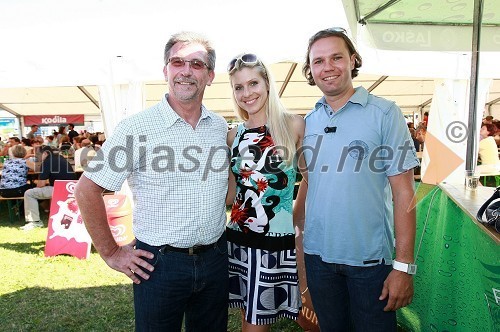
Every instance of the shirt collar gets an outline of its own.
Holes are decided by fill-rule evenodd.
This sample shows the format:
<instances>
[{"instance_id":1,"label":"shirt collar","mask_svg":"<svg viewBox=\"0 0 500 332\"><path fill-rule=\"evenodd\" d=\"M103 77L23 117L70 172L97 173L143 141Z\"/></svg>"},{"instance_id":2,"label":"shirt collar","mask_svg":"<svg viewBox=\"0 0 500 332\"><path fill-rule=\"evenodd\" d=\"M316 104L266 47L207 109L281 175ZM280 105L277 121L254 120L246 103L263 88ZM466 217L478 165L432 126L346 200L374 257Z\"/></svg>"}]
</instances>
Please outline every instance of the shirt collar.
<instances>
[{"instance_id":1,"label":"shirt collar","mask_svg":"<svg viewBox=\"0 0 500 332\"><path fill-rule=\"evenodd\" d=\"M360 105L364 107L366 106L368 99L368 92L364 87L360 86L355 88L355 92L349 99L347 103L355 103ZM318 100L319 101L315 104L314 108L311 113L312 113L320 109L324 109L324 107L329 107L328 103L326 101L325 95Z\"/></svg>"},{"instance_id":2,"label":"shirt collar","mask_svg":"<svg viewBox=\"0 0 500 332\"><path fill-rule=\"evenodd\" d=\"M167 100L169 94L167 92L162 98L161 102L160 103L160 109L163 116L166 122L166 127L170 127L178 121L184 121L173 109L170 105ZM201 114L199 122L208 118L212 117L210 112L208 111L204 105L201 105Z\"/></svg>"}]
</instances>

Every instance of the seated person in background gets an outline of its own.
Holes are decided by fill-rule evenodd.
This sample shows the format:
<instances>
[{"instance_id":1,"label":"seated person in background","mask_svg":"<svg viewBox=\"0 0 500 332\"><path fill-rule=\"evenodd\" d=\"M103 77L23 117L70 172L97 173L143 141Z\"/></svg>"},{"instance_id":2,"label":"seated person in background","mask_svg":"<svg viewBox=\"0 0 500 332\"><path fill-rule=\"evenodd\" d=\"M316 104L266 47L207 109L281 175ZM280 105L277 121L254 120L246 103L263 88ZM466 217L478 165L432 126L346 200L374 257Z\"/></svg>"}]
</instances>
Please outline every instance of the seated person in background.
<instances>
[{"instance_id":1,"label":"seated person in background","mask_svg":"<svg viewBox=\"0 0 500 332\"><path fill-rule=\"evenodd\" d=\"M416 150L416 152L418 152L420 151L420 147L421 143L420 142L416 137L416 129L412 128L409 128L410 134L414 145Z\"/></svg>"},{"instance_id":2,"label":"seated person in background","mask_svg":"<svg viewBox=\"0 0 500 332\"><path fill-rule=\"evenodd\" d=\"M4 143L2 140L1 145L2 143L2 147L0 151L0 156L8 156L8 152L10 145L8 141Z\"/></svg>"},{"instance_id":3,"label":"seated person in background","mask_svg":"<svg viewBox=\"0 0 500 332\"><path fill-rule=\"evenodd\" d=\"M494 127L495 125L495 130L496 130L494 135L493 136L498 147L500 148L500 121L498 120L494 120L493 123Z\"/></svg>"},{"instance_id":4,"label":"seated person in background","mask_svg":"<svg viewBox=\"0 0 500 332\"><path fill-rule=\"evenodd\" d=\"M493 122L494 117L490 115L489 115L485 117L482 122L484 124L492 124Z\"/></svg>"},{"instance_id":5,"label":"seated person in background","mask_svg":"<svg viewBox=\"0 0 500 332\"><path fill-rule=\"evenodd\" d=\"M50 135L46 137L47 140L46 145L47 145L53 148L57 148L57 144L55 140L53 135Z\"/></svg>"},{"instance_id":6,"label":"seated person in background","mask_svg":"<svg viewBox=\"0 0 500 332\"><path fill-rule=\"evenodd\" d=\"M498 153L498 149L495 141L493 137L496 131L496 127L492 124L485 124L483 123L481 127L480 133L479 150L479 157L481 164L480 168L482 173L496 171L500 164Z\"/></svg>"},{"instance_id":7,"label":"seated person in background","mask_svg":"<svg viewBox=\"0 0 500 332\"><path fill-rule=\"evenodd\" d=\"M424 126L419 126L416 131L416 133L415 137L418 141L420 144L420 150L416 150L418 151L422 151L424 150L424 146L426 133L426 127Z\"/></svg>"},{"instance_id":8,"label":"seated person in background","mask_svg":"<svg viewBox=\"0 0 500 332\"><path fill-rule=\"evenodd\" d=\"M74 157L75 165L75 170L81 169L86 167L88 163L96 154L96 151L93 149L91 141L88 139L83 139L80 144L81 144L81 148L75 151Z\"/></svg>"},{"instance_id":9,"label":"seated person in background","mask_svg":"<svg viewBox=\"0 0 500 332\"><path fill-rule=\"evenodd\" d=\"M42 160L39 178L37 182L37 187L32 189L27 190L24 194L24 203L25 217L27 224L20 228L24 230L30 230L44 225L40 218L38 200L43 200L50 199L53 194L53 188L55 180L76 180L76 176L72 167L63 156L53 154L53 149L49 146L45 146L41 148L42 156ZM46 180L50 180L48 186Z\"/></svg>"},{"instance_id":10,"label":"seated person in background","mask_svg":"<svg viewBox=\"0 0 500 332\"><path fill-rule=\"evenodd\" d=\"M20 144L21 142L19 138L17 137L10 137L7 143L2 151L2 156L7 156L12 159L14 158L12 152L12 148L16 145Z\"/></svg>"},{"instance_id":11,"label":"seated person in background","mask_svg":"<svg viewBox=\"0 0 500 332\"><path fill-rule=\"evenodd\" d=\"M68 135L63 135L60 137L59 144L59 149L61 152L64 151L68 151L72 148L72 144L70 143L70 139Z\"/></svg>"},{"instance_id":12,"label":"seated person in background","mask_svg":"<svg viewBox=\"0 0 500 332\"><path fill-rule=\"evenodd\" d=\"M21 141L21 145L25 148L26 152L26 154L25 158L28 158L33 156L33 151L32 142L30 139L24 138Z\"/></svg>"},{"instance_id":13,"label":"seated person in background","mask_svg":"<svg viewBox=\"0 0 500 332\"><path fill-rule=\"evenodd\" d=\"M73 138L73 142L72 147L74 151L75 151L81 148L81 142L83 138L82 136L76 136Z\"/></svg>"},{"instance_id":14,"label":"seated person in background","mask_svg":"<svg viewBox=\"0 0 500 332\"><path fill-rule=\"evenodd\" d=\"M0 179L0 195L3 197L19 197L23 196L25 191L32 187L27 182L27 177L29 169L25 159L26 151L22 145L15 145L12 150L14 158L6 160L3 166L2 175Z\"/></svg>"},{"instance_id":15,"label":"seated person in background","mask_svg":"<svg viewBox=\"0 0 500 332\"><path fill-rule=\"evenodd\" d=\"M98 151L101 147L101 144L99 144L98 136L95 134L90 135L88 138L91 141L94 148L94 150Z\"/></svg>"},{"instance_id":16,"label":"seated person in background","mask_svg":"<svg viewBox=\"0 0 500 332\"><path fill-rule=\"evenodd\" d=\"M34 145L37 144L40 146L44 144L44 139L40 136L36 136L32 143L32 146L36 146Z\"/></svg>"},{"instance_id":17,"label":"seated person in background","mask_svg":"<svg viewBox=\"0 0 500 332\"><path fill-rule=\"evenodd\" d=\"M105 134L101 132L99 132L98 135L98 140L104 142L106 138L105 139Z\"/></svg>"}]
</instances>

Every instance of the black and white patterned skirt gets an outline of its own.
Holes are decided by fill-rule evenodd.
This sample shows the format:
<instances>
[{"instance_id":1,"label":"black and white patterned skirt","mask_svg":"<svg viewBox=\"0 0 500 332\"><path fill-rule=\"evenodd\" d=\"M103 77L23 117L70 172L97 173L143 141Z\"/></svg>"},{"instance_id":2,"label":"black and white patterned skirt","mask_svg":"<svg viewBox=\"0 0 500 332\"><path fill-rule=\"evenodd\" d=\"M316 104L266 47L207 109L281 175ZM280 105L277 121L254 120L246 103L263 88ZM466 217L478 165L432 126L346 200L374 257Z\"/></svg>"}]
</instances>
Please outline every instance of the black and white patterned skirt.
<instances>
[{"instance_id":1,"label":"black and white patterned skirt","mask_svg":"<svg viewBox=\"0 0 500 332\"><path fill-rule=\"evenodd\" d=\"M296 254L295 249L279 251L271 251L240 246L228 241L229 269L229 308L240 308L245 310L245 318L247 322L257 325L264 325L271 324L283 317L296 320L299 314L301 306L301 299L297 273Z\"/></svg>"}]
</instances>

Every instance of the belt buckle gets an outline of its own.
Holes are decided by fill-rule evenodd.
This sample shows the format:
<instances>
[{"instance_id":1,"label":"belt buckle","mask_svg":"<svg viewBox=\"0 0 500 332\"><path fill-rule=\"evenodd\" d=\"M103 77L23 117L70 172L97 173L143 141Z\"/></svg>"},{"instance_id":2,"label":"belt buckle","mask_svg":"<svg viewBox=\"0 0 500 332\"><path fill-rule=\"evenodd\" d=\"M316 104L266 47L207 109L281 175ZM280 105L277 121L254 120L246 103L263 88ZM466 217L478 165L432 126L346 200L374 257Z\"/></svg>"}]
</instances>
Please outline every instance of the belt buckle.
<instances>
[{"instance_id":1,"label":"belt buckle","mask_svg":"<svg viewBox=\"0 0 500 332\"><path fill-rule=\"evenodd\" d=\"M188 253L189 255L193 255L197 253L196 252L194 252L203 247L203 245L194 245L193 247L189 247L188 249Z\"/></svg>"}]
</instances>

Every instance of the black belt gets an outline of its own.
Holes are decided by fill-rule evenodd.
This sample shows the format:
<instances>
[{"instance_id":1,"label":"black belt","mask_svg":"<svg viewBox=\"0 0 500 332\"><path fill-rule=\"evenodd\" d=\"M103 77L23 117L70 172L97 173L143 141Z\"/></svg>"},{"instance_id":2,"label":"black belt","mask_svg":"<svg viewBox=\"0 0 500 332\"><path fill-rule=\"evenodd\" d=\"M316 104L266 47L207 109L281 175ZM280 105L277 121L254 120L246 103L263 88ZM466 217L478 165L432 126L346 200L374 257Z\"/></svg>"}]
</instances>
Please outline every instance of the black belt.
<instances>
[{"instance_id":1,"label":"black belt","mask_svg":"<svg viewBox=\"0 0 500 332\"><path fill-rule=\"evenodd\" d=\"M224 241L225 243L225 238L224 233L219 240L211 244L205 245L196 245L192 247L186 248L180 248L171 246L167 244L165 245L155 247L158 248L160 252L160 253L165 254L166 251L170 251L184 253L190 255L196 255L204 252L210 249L216 248L219 241Z\"/></svg>"},{"instance_id":2,"label":"black belt","mask_svg":"<svg viewBox=\"0 0 500 332\"><path fill-rule=\"evenodd\" d=\"M192 247L186 248L179 248L168 245L164 245L159 248L159 250L163 255L166 251L170 251L184 253L191 255L194 255L202 253L216 246L217 242L215 242L215 243L207 245L197 245Z\"/></svg>"}]
</instances>

